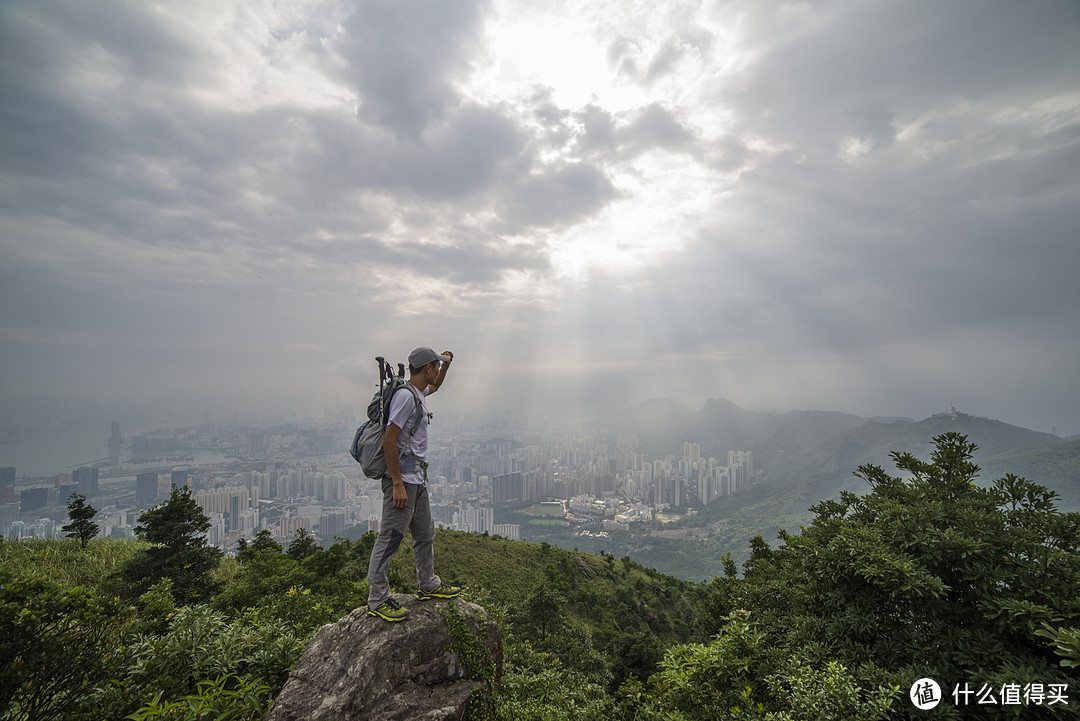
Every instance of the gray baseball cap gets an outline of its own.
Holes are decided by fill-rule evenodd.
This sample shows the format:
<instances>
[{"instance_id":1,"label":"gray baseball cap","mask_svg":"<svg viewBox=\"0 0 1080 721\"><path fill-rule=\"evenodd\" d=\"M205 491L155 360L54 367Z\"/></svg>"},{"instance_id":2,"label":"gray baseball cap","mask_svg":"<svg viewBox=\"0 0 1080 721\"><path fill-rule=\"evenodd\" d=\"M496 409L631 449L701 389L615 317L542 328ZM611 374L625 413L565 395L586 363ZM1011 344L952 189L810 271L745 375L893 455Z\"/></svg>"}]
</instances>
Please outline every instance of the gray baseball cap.
<instances>
[{"instance_id":1,"label":"gray baseball cap","mask_svg":"<svg viewBox=\"0 0 1080 721\"><path fill-rule=\"evenodd\" d=\"M448 356L436 354L430 347L418 347L412 351L409 357L409 364L410 368L420 368L427 365L432 362L437 360L449 363L452 359Z\"/></svg>"}]
</instances>

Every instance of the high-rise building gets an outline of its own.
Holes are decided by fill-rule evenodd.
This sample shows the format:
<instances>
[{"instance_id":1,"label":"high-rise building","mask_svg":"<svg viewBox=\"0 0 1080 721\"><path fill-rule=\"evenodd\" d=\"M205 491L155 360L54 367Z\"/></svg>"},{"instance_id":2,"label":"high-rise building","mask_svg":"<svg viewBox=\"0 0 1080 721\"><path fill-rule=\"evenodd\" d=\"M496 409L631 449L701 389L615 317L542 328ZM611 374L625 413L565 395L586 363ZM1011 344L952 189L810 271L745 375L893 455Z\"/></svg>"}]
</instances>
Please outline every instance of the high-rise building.
<instances>
[{"instance_id":1,"label":"high-rise building","mask_svg":"<svg viewBox=\"0 0 1080 721\"><path fill-rule=\"evenodd\" d=\"M20 493L20 504L22 512L43 508L48 505L48 499L49 489L46 487L37 487L25 490Z\"/></svg>"},{"instance_id":2,"label":"high-rise building","mask_svg":"<svg viewBox=\"0 0 1080 721\"><path fill-rule=\"evenodd\" d=\"M189 485L190 469L189 467L180 467L172 469L171 473L171 485L176 487L183 488Z\"/></svg>"},{"instance_id":3,"label":"high-rise building","mask_svg":"<svg viewBox=\"0 0 1080 721\"><path fill-rule=\"evenodd\" d=\"M728 467L741 467L747 480L753 477L754 473L753 464L753 457L751 451L728 451Z\"/></svg>"},{"instance_id":4,"label":"high-rise building","mask_svg":"<svg viewBox=\"0 0 1080 721\"><path fill-rule=\"evenodd\" d=\"M99 471L98 467L82 467L75 469L72 474L72 480L78 487L78 492L84 496L89 497L97 494L98 489Z\"/></svg>"},{"instance_id":5,"label":"high-rise building","mask_svg":"<svg viewBox=\"0 0 1080 721\"><path fill-rule=\"evenodd\" d=\"M195 502L207 514L217 513L228 516L227 524L223 524L224 532L236 530L240 521L240 513L251 506L251 494L245 486L232 485L234 486L219 487L197 491L194 495Z\"/></svg>"},{"instance_id":6,"label":"high-rise building","mask_svg":"<svg viewBox=\"0 0 1080 721\"><path fill-rule=\"evenodd\" d=\"M66 504L72 496L78 493L78 486L73 483L62 483L58 486L57 501Z\"/></svg>"},{"instance_id":7,"label":"high-rise building","mask_svg":"<svg viewBox=\"0 0 1080 721\"><path fill-rule=\"evenodd\" d=\"M240 510L237 528L245 537L253 537L257 531L259 524L259 510L255 508Z\"/></svg>"},{"instance_id":8,"label":"high-rise building","mask_svg":"<svg viewBox=\"0 0 1080 721\"><path fill-rule=\"evenodd\" d=\"M336 501L345 500L346 492L346 479L343 473L336 471L328 474L322 473L318 473L313 476L314 486L314 496L321 501Z\"/></svg>"},{"instance_id":9,"label":"high-rise building","mask_svg":"<svg viewBox=\"0 0 1080 721\"><path fill-rule=\"evenodd\" d=\"M17 504L12 503L10 504L0 504L0 531L2 531L12 524L19 520L19 508Z\"/></svg>"},{"instance_id":10,"label":"high-rise building","mask_svg":"<svg viewBox=\"0 0 1080 721\"><path fill-rule=\"evenodd\" d=\"M2 467L0 470L0 504L12 504L16 502L15 491L15 487L16 467Z\"/></svg>"},{"instance_id":11,"label":"high-rise building","mask_svg":"<svg viewBox=\"0 0 1080 721\"><path fill-rule=\"evenodd\" d=\"M492 534L515 541L521 540L520 528L520 524L493 524L492 529Z\"/></svg>"},{"instance_id":12,"label":"high-rise building","mask_svg":"<svg viewBox=\"0 0 1080 721\"><path fill-rule=\"evenodd\" d=\"M205 533L205 537L209 545L217 547L226 533L224 518L222 514L218 513L212 513L207 515L210 522L210 526Z\"/></svg>"},{"instance_id":13,"label":"high-rise building","mask_svg":"<svg viewBox=\"0 0 1080 721\"><path fill-rule=\"evenodd\" d=\"M136 504L141 505L152 505L156 502L158 493L158 474L152 471L137 474L136 479Z\"/></svg>"},{"instance_id":14,"label":"high-rise building","mask_svg":"<svg viewBox=\"0 0 1080 721\"><path fill-rule=\"evenodd\" d=\"M664 504L669 502L666 496L666 489L667 475L665 471L657 465L659 462L654 465L654 478L652 486L652 505L658 509Z\"/></svg>"},{"instance_id":15,"label":"high-rise building","mask_svg":"<svg viewBox=\"0 0 1080 721\"><path fill-rule=\"evenodd\" d=\"M463 504L460 509L453 514L453 526L458 530L480 534L493 531L494 525L494 509L489 507L479 507Z\"/></svg>"},{"instance_id":16,"label":"high-rise building","mask_svg":"<svg viewBox=\"0 0 1080 721\"><path fill-rule=\"evenodd\" d=\"M229 532L237 530L239 527L241 510L247 508L247 495L245 492L244 503L242 507L241 502L240 494L230 495L227 500L228 513L227 514L227 524L226 528Z\"/></svg>"},{"instance_id":17,"label":"high-rise building","mask_svg":"<svg viewBox=\"0 0 1080 721\"><path fill-rule=\"evenodd\" d=\"M41 518L29 525L27 529L27 535L33 538L46 539L54 538L60 536L57 530L57 524L53 519L47 518Z\"/></svg>"},{"instance_id":18,"label":"high-rise building","mask_svg":"<svg viewBox=\"0 0 1080 721\"><path fill-rule=\"evenodd\" d=\"M497 504L504 503L515 500L524 500L523 475L521 472L511 472L497 475L491 478L492 498L492 502Z\"/></svg>"},{"instance_id":19,"label":"high-rise building","mask_svg":"<svg viewBox=\"0 0 1080 721\"><path fill-rule=\"evenodd\" d=\"M344 511L327 511L321 515L319 523L320 535L330 538L344 533L346 515Z\"/></svg>"}]
</instances>

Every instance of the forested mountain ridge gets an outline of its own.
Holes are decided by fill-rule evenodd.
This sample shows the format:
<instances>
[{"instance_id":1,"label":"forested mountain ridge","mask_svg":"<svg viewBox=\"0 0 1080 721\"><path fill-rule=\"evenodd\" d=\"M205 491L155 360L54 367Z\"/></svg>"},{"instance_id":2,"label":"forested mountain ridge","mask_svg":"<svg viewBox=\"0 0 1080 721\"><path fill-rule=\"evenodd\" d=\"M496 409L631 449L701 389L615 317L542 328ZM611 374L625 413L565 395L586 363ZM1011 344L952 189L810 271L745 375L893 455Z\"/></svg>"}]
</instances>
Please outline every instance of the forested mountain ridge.
<instances>
[{"instance_id":1,"label":"forested mountain ridge","mask_svg":"<svg viewBox=\"0 0 1080 721\"><path fill-rule=\"evenodd\" d=\"M700 410L693 411L666 399L654 399L611 415L610 430L615 435L637 434L642 452L658 457L681 450L684 441L700 444L703 457L725 458L728 450L751 450L766 465L787 455L796 455L813 449L836 434L864 423L868 419L833 411L797 410L782 414L751 411L740 407L726 399L707 399Z\"/></svg>"},{"instance_id":2,"label":"forested mountain ridge","mask_svg":"<svg viewBox=\"0 0 1080 721\"><path fill-rule=\"evenodd\" d=\"M895 468L889 454L898 450L926 460L933 447L932 439L945 432L961 432L977 446L972 459L984 468L975 481L986 486L1009 471L1044 485L1061 496L1061 510L1080 510L1080 443L998 421L950 411L918 421L906 419L871 419L825 411L793 411L783 414L749 411L725 400L707 400L698 412L662 399L655 399L618 414L609 427L612 436L636 433L642 449L655 446L657 454L681 455L684 440L701 444L702 457L725 458L728 450L752 450L758 478L750 488L716 500L683 519L664 526L664 538L643 529L614 533L604 541L581 541L590 550L607 549L682 578L705 581L720 573L721 558L729 552L738 562L748 557L748 539L759 535L773 543L779 529L796 531L811 520L809 508L820 501L837 497L844 489L861 494L869 490L865 481L854 476L854 469L869 462L890 472Z\"/></svg>"},{"instance_id":3,"label":"forested mountain ridge","mask_svg":"<svg viewBox=\"0 0 1080 721\"><path fill-rule=\"evenodd\" d=\"M612 436L637 435L642 452L658 457L680 453L683 441L699 443L703 457L724 458L728 450L749 450L753 452L757 469L788 468L792 470L800 466L838 466L848 472L852 469L851 462L885 462L890 451L928 452L933 437L950 430L967 434L978 444L977 459L1030 447L1052 445L1064 441L1057 436L959 412L939 413L920 421L905 418L865 417L835 411L797 410L781 413L746 410L726 399L706 399L699 410L692 410L667 399L653 399L608 415L612 420L607 424Z\"/></svg>"},{"instance_id":4,"label":"forested mountain ridge","mask_svg":"<svg viewBox=\"0 0 1080 721\"><path fill-rule=\"evenodd\" d=\"M894 452L909 453L924 460L928 459L933 446L930 440L946 432L957 432L966 436L977 446L972 458L977 464L1001 454L1062 443L1061 439L1050 434L1033 431L990 419L981 418L960 413L942 413L917 422L903 420L884 423L871 420L841 432L819 444L811 451L767 467L764 480L789 480L797 478L813 478L824 499L844 488L859 488L859 484L852 480L854 468L869 463L888 468L892 463L890 454Z\"/></svg>"}]
</instances>

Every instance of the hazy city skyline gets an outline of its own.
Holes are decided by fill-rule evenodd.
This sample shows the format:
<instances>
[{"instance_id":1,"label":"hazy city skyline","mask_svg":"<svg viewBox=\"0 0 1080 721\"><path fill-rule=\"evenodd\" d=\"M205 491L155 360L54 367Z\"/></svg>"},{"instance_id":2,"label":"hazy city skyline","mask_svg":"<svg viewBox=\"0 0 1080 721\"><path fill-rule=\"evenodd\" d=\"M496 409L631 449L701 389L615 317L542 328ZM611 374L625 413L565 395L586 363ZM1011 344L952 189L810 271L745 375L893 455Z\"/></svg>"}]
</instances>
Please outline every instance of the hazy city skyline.
<instances>
[{"instance_id":1,"label":"hazy city skyline","mask_svg":"<svg viewBox=\"0 0 1080 721\"><path fill-rule=\"evenodd\" d=\"M320 415L336 399L360 407L376 378L374 355L402 362L416 344L455 351L456 363L433 408L457 411L630 405L661 395L698 407L705 398L726 398L753 411L813 408L921 419L948 407L1063 436L1080 432L1080 292L1073 277L1080 266L1080 7L1069 2L682 2L364 1L174 3L158 6L97 0L72 4L18 0L0 5L0 399L39 393L225 414L236 407Z\"/></svg>"}]
</instances>

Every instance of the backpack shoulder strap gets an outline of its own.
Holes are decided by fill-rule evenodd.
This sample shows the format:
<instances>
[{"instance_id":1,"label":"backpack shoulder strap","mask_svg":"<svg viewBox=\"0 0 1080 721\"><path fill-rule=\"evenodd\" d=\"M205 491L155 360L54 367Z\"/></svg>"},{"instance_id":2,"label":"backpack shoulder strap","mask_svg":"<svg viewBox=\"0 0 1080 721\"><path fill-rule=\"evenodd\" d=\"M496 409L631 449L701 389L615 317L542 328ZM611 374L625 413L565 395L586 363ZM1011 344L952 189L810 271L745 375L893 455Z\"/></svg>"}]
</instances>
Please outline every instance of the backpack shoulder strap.
<instances>
[{"instance_id":1,"label":"backpack shoulder strap","mask_svg":"<svg viewBox=\"0 0 1080 721\"><path fill-rule=\"evenodd\" d=\"M423 399L419 391L410 383L406 384L411 392L412 392L416 406L415 413L413 419L412 428L410 432L410 436L415 433L421 421L424 409L423 403Z\"/></svg>"},{"instance_id":2,"label":"backpack shoulder strap","mask_svg":"<svg viewBox=\"0 0 1080 721\"><path fill-rule=\"evenodd\" d=\"M387 403L386 417L384 420L384 425L389 422L389 407L393 397L397 392L403 388L407 388L412 393L415 404L415 412L412 420L411 427L408 431L410 436L414 434L421 421L424 409L421 394L411 383L405 383L394 391Z\"/></svg>"}]
</instances>

